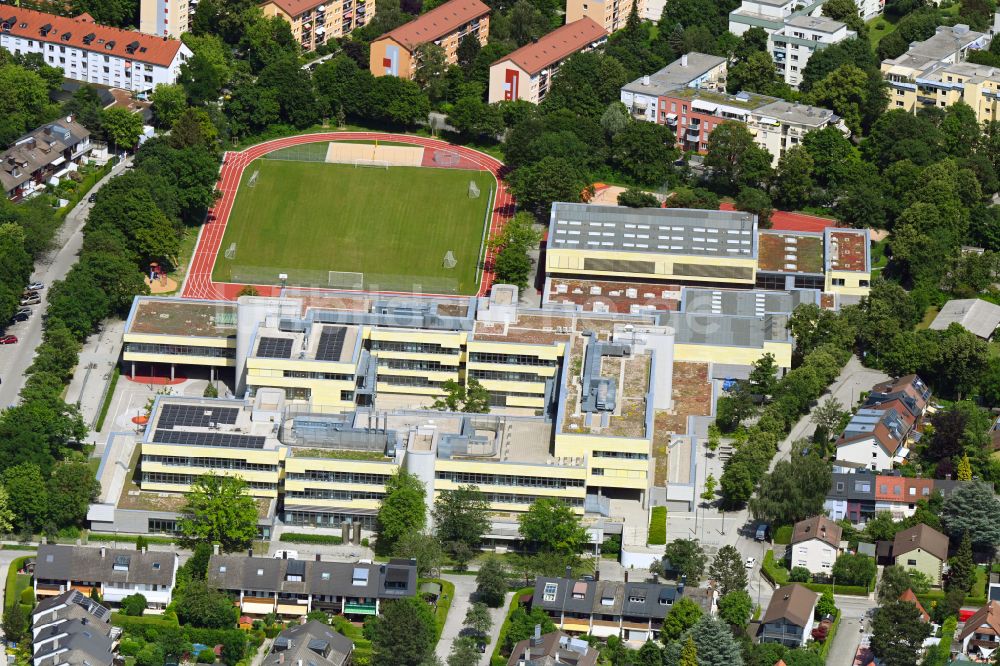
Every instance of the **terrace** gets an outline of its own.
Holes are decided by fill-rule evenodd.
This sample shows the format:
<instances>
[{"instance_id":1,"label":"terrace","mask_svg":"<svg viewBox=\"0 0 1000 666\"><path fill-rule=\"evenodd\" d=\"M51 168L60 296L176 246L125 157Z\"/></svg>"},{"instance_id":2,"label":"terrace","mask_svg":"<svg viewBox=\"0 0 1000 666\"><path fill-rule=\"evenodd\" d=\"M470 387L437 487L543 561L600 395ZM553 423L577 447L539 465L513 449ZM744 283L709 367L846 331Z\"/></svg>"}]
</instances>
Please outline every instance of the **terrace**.
<instances>
[{"instance_id":1,"label":"terrace","mask_svg":"<svg viewBox=\"0 0 1000 666\"><path fill-rule=\"evenodd\" d=\"M868 240L866 232L842 231L829 231L829 261L831 270L852 271L865 271L868 267Z\"/></svg>"},{"instance_id":2,"label":"terrace","mask_svg":"<svg viewBox=\"0 0 1000 666\"><path fill-rule=\"evenodd\" d=\"M762 271L785 273L804 273L823 274L823 238L818 235L813 235L782 233L761 233L758 238L759 248L758 268Z\"/></svg>"},{"instance_id":3,"label":"terrace","mask_svg":"<svg viewBox=\"0 0 1000 666\"><path fill-rule=\"evenodd\" d=\"M681 293L681 287L674 285L652 284L591 280L579 280L554 277L547 281L545 295L545 304L574 305L584 312L629 314L647 310L651 311L678 310Z\"/></svg>"}]
</instances>

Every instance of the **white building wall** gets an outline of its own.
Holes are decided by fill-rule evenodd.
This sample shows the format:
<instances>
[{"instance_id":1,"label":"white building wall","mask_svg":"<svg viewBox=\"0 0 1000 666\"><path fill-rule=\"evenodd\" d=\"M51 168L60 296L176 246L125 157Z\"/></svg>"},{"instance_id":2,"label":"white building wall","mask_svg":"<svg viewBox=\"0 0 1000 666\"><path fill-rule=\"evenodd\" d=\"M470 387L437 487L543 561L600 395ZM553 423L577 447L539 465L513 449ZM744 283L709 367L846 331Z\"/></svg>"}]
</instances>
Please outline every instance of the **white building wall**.
<instances>
[{"instance_id":1,"label":"white building wall","mask_svg":"<svg viewBox=\"0 0 1000 666\"><path fill-rule=\"evenodd\" d=\"M812 574L829 574L836 559L837 549L818 539L812 539L796 544L792 548L791 567L799 566L807 568Z\"/></svg>"},{"instance_id":2,"label":"white building wall","mask_svg":"<svg viewBox=\"0 0 1000 666\"><path fill-rule=\"evenodd\" d=\"M867 466L870 470L879 471L890 470L892 466L892 459L873 437L837 447L836 459Z\"/></svg>"}]
</instances>

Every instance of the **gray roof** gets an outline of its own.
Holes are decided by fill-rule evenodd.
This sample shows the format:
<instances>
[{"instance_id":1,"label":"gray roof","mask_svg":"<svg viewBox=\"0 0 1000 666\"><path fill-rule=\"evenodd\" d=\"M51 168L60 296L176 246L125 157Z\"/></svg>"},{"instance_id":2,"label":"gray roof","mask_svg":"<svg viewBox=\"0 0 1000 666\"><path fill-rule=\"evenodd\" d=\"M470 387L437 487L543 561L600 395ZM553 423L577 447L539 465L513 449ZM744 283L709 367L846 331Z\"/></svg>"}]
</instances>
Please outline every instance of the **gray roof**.
<instances>
[{"instance_id":1,"label":"gray roof","mask_svg":"<svg viewBox=\"0 0 1000 666\"><path fill-rule=\"evenodd\" d=\"M766 315L759 317L719 316L715 315L674 312L665 312L658 315L658 324L672 327L675 332L675 342L683 344L711 344L729 346L760 348L765 341L785 342L789 340L789 334L787 330L787 315Z\"/></svg>"},{"instance_id":2,"label":"gray roof","mask_svg":"<svg viewBox=\"0 0 1000 666\"><path fill-rule=\"evenodd\" d=\"M757 217L747 212L691 209L628 208L624 207L557 202L552 204L550 232L548 243L550 248L685 255L749 258L756 257L757 243L756 239Z\"/></svg>"},{"instance_id":3,"label":"gray roof","mask_svg":"<svg viewBox=\"0 0 1000 666\"><path fill-rule=\"evenodd\" d=\"M73 147L90 136L90 132L80 124L62 119L42 126L17 140L10 148L0 154L0 183L6 192L30 180L32 173L64 156L64 151Z\"/></svg>"},{"instance_id":4,"label":"gray roof","mask_svg":"<svg viewBox=\"0 0 1000 666\"><path fill-rule=\"evenodd\" d=\"M679 595L675 585L661 583L604 581L587 581L564 578L537 577L531 604L547 610L561 610L576 613L648 618L664 618ZM546 599L546 589L554 590L554 594Z\"/></svg>"},{"instance_id":5,"label":"gray roof","mask_svg":"<svg viewBox=\"0 0 1000 666\"><path fill-rule=\"evenodd\" d=\"M785 24L788 25L821 32L834 33L845 27L845 23L823 16L798 15L785 19Z\"/></svg>"},{"instance_id":6,"label":"gray roof","mask_svg":"<svg viewBox=\"0 0 1000 666\"><path fill-rule=\"evenodd\" d=\"M327 625L313 619L301 625L286 629L279 633L270 652L264 660L264 665L285 664L292 666L299 664L314 666L343 666L349 659L353 651L353 642Z\"/></svg>"},{"instance_id":7,"label":"gray roof","mask_svg":"<svg viewBox=\"0 0 1000 666\"><path fill-rule=\"evenodd\" d=\"M641 77L622 87L623 91L654 96L660 96L679 87L685 87L711 70L725 63L727 59L723 57L694 52L686 54L686 64L683 56L648 77L649 82L645 83L646 77Z\"/></svg>"},{"instance_id":8,"label":"gray roof","mask_svg":"<svg viewBox=\"0 0 1000 666\"><path fill-rule=\"evenodd\" d=\"M791 124L813 127L821 127L836 122L840 119L830 110L811 105L788 102L782 100L763 105L753 110L752 115L758 118L772 118L778 121Z\"/></svg>"},{"instance_id":9,"label":"gray roof","mask_svg":"<svg viewBox=\"0 0 1000 666\"><path fill-rule=\"evenodd\" d=\"M102 626L107 632L110 628L111 611L87 596L76 590L72 589L57 596L45 598L36 605L32 612L32 627L38 627L66 620L88 618L89 622Z\"/></svg>"},{"instance_id":10,"label":"gray roof","mask_svg":"<svg viewBox=\"0 0 1000 666\"><path fill-rule=\"evenodd\" d=\"M968 331L981 338L988 339L1000 323L1000 306L980 299L953 299L946 303L929 326L932 330L946 330L950 324L957 323Z\"/></svg>"},{"instance_id":11,"label":"gray roof","mask_svg":"<svg viewBox=\"0 0 1000 666\"><path fill-rule=\"evenodd\" d=\"M827 499L854 501L875 501L876 478L874 474L860 473L832 473L831 487L827 494Z\"/></svg>"},{"instance_id":12,"label":"gray roof","mask_svg":"<svg viewBox=\"0 0 1000 666\"><path fill-rule=\"evenodd\" d=\"M226 590L246 590L354 597L373 597L388 599L412 596L417 592L416 564L408 560L393 560L386 564L375 564L311 561L230 555L213 555L209 560L208 581L211 586Z\"/></svg>"},{"instance_id":13,"label":"gray roof","mask_svg":"<svg viewBox=\"0 0 1000 666\"><path fill-rule=\"evenodd\" d=\"M943 60L953 57L959 52L984 37L985 33L970 30L968 25L959 24L954 26L939 26L933 36L922 42L912 43L910 49L903 55L912 57L916 56L938 60Z\"/></svg>"},{"instance_id":14,"label":"gray roof","mask_svg":"<svg viewBox=\"0 0 1000 666\"><path fill-rule=\"evenodd\" d=\"M118 631L110 625L111 611L75 590L71 590L52 598L44 600L37 605L32 614L32 625L34 637L33 662L40 666L84 665L95 666L111 665L113 661L113 644Z\"/></svg>"},{"instance_id":15,"label":"gray roof","mask_svg":"<svg viewBox=\"0 0 1000 666\"><path fill-rule=\"evenodd\" d=\"M791 314L797 306L803 303L818 304L818 292L811 290L779 291L710 289L706 288L684 287L682 294L682 311L691 314L708 314L746 316L750 317L768 314Z\"/></svg>"},{"instance_id":16,"label":"gray roof","mask_svg":"<svg viewBox=\"0 0 1000 666\"><path fill-rule=\"evenodd\" d=\"M36 561L35 578L43 580L62 580L96 582L108 584L130 583L169 586L173 583L177 556L174 552L152 551L143 552L135 550L44 544L39 547Z\"/></svg>"}]
</instances>

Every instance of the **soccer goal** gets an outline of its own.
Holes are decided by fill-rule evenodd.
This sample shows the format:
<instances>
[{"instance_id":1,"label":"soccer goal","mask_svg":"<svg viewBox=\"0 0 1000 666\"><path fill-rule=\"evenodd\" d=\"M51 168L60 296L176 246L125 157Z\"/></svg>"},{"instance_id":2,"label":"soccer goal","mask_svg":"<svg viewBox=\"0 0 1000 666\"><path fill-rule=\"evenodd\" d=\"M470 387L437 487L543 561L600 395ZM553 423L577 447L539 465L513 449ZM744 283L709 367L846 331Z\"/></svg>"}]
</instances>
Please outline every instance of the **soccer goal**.
<instances>
[{"instance_id":1,"label":"soccer goal","mask_svg":"<svg viewBox=\"0 0 1000 666\"><path fill-rule=\"evenodd\" d=\"M365 159L356 159L353 161L355 168L364 167L389 169L389 161L385 160Z\"/></svg>"},{"instance_id":2,"label":"soccer goal","mask_svg":"<svg viewBox=\"0 0 1000 666\"><path fill-rule=\"evenodd\" d=\"M237 242L232 242L225 252L224 255L227 260L232 260L236 258Z\"/></svg>"},{"instance_id":3,"label":"soccer goal","mask_svg":"<svg viewBox=\"0 0 1000 666\"><path fill-rule=\"evenodd\" d=\"M364 283L364 272L328 271L328 285L333 288L355 290L359 290L363 289Z\"/></svg>"},{"instance_id":4,"label":"soccer goal","mask_svg":"<svg viewBox=\"0 0 1000 666\"><path fill-rule=\"evenodd\" d=\"M259 175L259 170L255 170L250 177L247 184L249 188L253 188L257 184Z\"/></svg>"},{"instance_id":5,"label":"soccer goal","mask_svg":"<svg viewBox=\"0 0 1000 666\"><path fill-rule=\"evenodd\" d=\"M451 250L448 250L445 255L443 259L442 266L447 269L454 269L457 265L457 260Z\"/></svg>"},{"instance_id":6,"label":"soccer goal","mask_svg":"<svg viewBox=\"0 0 1000 666\"><path fill-rule=\"evenodd\" d=\"M470 199L475 199L480 198L481 192L479 187L475 181L470 180L469 185L468 191L468 195Z\"/></svg>"},{"instance_id":7,"label":"soccer goal","mask_svg":"<svg viewBox=\"0 0 1000 666\"><path fill-rule=\"evenodd\" d=\"M451 167L458 165L460 159L458 153L448 150L442 150L438 149L433 151L432 159L436 166Z\"/></svg>"}]
</instances>

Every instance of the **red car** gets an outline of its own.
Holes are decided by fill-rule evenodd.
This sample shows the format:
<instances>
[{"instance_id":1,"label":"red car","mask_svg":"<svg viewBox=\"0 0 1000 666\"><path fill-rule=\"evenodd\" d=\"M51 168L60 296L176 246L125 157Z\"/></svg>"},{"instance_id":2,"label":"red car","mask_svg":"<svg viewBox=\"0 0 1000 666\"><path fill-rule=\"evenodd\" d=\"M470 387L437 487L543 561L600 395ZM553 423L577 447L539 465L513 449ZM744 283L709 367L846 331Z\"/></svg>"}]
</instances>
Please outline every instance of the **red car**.
<instances>
[{"instance_id":1,"label":"red car","mask_svg":"<svg viewBox=\"0 0 1000 666\"><path fill-rule=\"evenodd\" d=\"M7 335L3 336L0 336L0 345L4 345L15 344L18 342L18 338L13 335Z\"/></svg>"}]
</instances>

